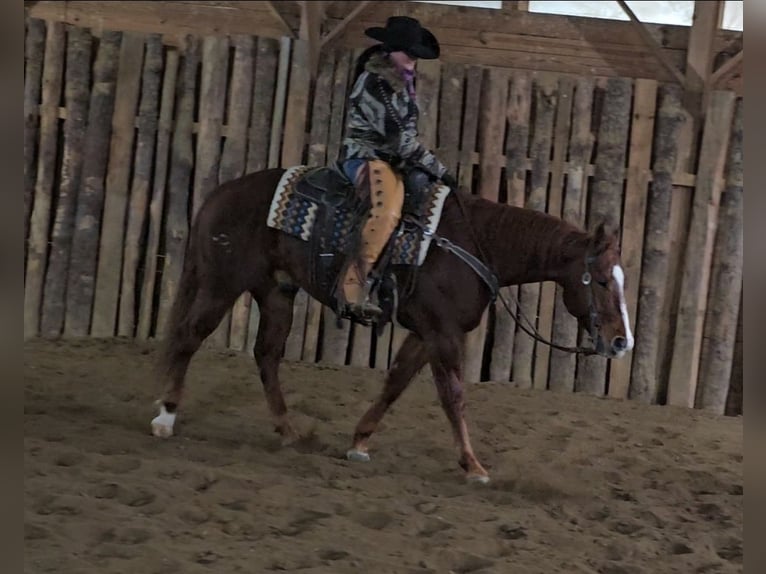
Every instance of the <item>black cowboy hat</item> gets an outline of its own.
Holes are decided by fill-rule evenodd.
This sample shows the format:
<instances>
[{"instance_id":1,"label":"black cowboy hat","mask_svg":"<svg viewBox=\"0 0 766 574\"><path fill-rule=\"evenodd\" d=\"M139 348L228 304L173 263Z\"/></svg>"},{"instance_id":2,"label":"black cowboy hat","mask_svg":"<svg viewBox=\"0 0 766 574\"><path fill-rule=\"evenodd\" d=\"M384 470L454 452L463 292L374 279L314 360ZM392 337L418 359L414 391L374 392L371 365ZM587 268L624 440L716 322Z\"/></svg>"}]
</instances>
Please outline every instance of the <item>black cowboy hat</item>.
<instances>
[{"instance_id":1,"label":"black cowboy hat","mask_svg":"<svg viewBox=\"0 0 766 574\"><path fill-rule=\"evenodd\" d=\"M393 16L388 18L385 27L372 27L365 30L366 35L383 43L384 47L391 51L403 51L413 58L428 59L437 59L440 54L440 48L438 40L429 30L421 26L418 20L410 17L402 16Z\"/></svg>"}]
</instances>

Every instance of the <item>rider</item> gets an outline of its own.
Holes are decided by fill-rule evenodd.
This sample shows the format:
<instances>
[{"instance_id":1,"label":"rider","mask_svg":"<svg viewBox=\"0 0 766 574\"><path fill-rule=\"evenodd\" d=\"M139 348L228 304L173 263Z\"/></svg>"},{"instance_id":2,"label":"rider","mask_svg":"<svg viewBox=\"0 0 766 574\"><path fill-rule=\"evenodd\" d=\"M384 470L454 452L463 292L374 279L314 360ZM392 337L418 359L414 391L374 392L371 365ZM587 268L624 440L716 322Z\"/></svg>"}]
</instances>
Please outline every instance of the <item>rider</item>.
<instances>
[{"instance_id":1,"label":"rider","mask_svg":"<svg viewBox=\"0 0 766 574\"><path fill-rule=\"evenodd\" d=\"M417 140L418 110L415 91L415 67L417 59L435 59L439 57L440 47L436 37L413 18L401 16L388 17L386 27L371 27L364 31L366 35L380 42L366 50L357 61L353 88L350 95L348 121L341 153L343 170L363 197L369 197L371 204L369 218L361 231L361 243L357 255L350 257L338 286L337 295L340 305L356 316L369 317L381 315L381 308L368 300L367 278L400 219L405 190L401 174L391 167L416 166L421 178L408 176L407 192L414 182L419 187L433 177L454 188L455 182L441 162Z\"/></svg>"}]
</instances>

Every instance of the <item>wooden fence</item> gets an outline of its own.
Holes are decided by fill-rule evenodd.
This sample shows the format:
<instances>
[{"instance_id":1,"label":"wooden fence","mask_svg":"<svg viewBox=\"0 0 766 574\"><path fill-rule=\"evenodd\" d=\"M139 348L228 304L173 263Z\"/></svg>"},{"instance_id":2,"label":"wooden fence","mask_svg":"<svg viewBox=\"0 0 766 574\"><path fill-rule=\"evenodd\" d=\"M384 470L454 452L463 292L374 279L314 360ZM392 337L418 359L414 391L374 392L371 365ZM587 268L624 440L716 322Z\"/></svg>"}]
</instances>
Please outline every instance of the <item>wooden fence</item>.
<instances>
[{"instance_id":1,"label":"wooden fence","mask_svg":"<svg viewBox=\"0 0 766 574\"><path fill-rule=\"evenodd\" d=\"M741 411L741 355L742 213L742 103L732 91L711 93L702 133L692 131L679 88L645 79L579 77L420 61L418 82L422 141L435 150L461 183L485 198L549 212L587 226L604 217L621 224L628 307L636 336L636 349L623 361L573 357L535 343L498 307L488 309L480 327L468 335L467 380L511 381L518 386L589 393L737 413ZM203 198L219 183L262 168L305 162L316 165L335 161L342 137L346 98L355 53L342 48L321 54L314 90L309 92L300 41L243 36L172 39L138 33L103 31L97 37L86 29L33 19L27 20L25 65L25 336L160 337L179 278L190 221ZM332 314L300 291L286 351L287 359L387 368L405 334L401 326L389 326L380 338L359 325L336 328ZM555 283L513 287L527 316L536 317L539 331L561 345L576 343L576 323L566 314ZM252 348L258 323L258 308L244 295L209 340L213 345L240 350Z\"/></svg>"}]
</instances>

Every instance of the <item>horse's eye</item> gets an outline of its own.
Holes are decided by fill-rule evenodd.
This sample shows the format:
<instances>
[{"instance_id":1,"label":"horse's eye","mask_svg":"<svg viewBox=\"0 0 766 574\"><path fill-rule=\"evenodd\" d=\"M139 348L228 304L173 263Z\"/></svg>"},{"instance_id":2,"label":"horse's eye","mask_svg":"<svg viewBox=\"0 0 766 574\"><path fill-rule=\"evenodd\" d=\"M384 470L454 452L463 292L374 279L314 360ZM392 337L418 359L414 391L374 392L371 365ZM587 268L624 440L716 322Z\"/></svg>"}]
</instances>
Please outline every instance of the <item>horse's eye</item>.
<instances>
[{"instance_id":1,"label":"horse's eye","mask_svg":"<svg viewBox=\"0 0 766 574\"><path fill-rule=\"evenodd\" d=\"M598 282L597 280L598 285L603 286L601 287L607 288L608 286L608 281L604 280L599 280Z\"/></svg>"}]
</instances>

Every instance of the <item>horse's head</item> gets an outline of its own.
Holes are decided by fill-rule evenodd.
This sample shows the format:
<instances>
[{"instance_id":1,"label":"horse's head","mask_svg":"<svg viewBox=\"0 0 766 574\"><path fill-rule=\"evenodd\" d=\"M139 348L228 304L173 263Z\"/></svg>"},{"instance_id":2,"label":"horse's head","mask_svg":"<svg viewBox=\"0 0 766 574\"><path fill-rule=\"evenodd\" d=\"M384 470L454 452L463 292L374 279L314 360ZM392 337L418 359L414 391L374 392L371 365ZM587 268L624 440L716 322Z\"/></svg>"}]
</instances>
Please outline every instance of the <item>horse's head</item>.
<instances>
[{"instance_id":1,"label":"horse's head","mask_svg":"<svg viewBox=\"0 0 766 574\"><path fill-rule=\"evenodd\" d=\"M574 258L565 273L563 281L563 300L569 312L577 318L580 327L589 333L599 354L611 358L619 358L634 347L634 339L630 327L624 292L625 277L620 258L618 237L616 232L607 231L603 223L588 237L584 252Z\"/></svg>"}]
</instances>

